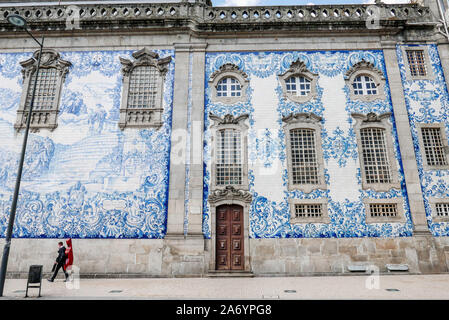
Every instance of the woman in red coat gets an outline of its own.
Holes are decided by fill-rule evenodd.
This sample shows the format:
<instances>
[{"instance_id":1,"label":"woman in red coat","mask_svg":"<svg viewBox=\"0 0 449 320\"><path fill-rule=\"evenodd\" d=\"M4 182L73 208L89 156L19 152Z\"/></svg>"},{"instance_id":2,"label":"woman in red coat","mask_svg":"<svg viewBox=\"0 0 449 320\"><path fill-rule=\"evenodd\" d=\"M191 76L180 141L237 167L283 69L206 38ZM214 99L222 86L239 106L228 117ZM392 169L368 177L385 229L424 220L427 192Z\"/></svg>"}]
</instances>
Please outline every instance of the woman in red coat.
<instances>
[{"instance_id":1,"label":"woman in red coat","mask_svg":"<svg viewBox=\"0 0 449 320\"><path fill-rule=\"evenodd\" d=\"M73 253L72 240L70 239L66 240L67 246L65 253L67 257L66 260L64 267L64 268L67 272L68 268L70 268L70 270L73 263Z\"/></svg>"}]
</instances>

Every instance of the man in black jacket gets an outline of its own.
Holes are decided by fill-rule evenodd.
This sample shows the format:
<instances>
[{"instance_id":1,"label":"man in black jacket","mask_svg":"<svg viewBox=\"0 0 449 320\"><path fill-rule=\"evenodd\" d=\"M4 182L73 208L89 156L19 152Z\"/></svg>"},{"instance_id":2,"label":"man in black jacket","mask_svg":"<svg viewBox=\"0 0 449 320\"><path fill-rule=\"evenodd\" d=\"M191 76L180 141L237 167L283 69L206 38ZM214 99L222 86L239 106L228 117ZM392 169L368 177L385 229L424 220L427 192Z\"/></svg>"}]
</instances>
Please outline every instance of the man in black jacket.
<instances>
[{"instance_id":1,"label":"man in black jacket","mask_svg":"<svg viewBox=\"0 0 449 320\"><path fill-rule=\"evenodd\" d=\"M65 253L66 249L63 245L63 242L59 242L58 244L59 248L58 252L58 256L54 264L56 265L52 268L55 269L54 273L51 279L48 279L48 281L53 282L59 271L59 269L63 268L62 269L65 275L66 281L68 277L68 275L66 271L65 272L64 266L66 259L67 258Z\"/></svg>"}]
</instances>

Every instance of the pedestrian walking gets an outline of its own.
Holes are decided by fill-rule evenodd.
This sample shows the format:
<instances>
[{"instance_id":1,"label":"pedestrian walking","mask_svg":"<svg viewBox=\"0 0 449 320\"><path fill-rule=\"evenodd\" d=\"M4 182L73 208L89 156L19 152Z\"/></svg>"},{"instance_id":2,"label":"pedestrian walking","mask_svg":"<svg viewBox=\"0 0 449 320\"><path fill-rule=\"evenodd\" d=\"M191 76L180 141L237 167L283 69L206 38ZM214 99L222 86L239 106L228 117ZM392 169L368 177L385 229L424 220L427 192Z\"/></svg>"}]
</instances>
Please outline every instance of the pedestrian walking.
<instances>
[{"instance_id":1,"label":"pedestrian walking","mask_svg":"<svg viewBox=\"0 0 449 320\"><path fill-rule=\"evenodd\" d=\"M54 268L54 273L52 277L50 279L46 279L50 282L53 282L56 277L58 272L62 268L65 275L66 281L68 277L67 271L66 273L65 269L65 265L67 256L66 255L66 249L63 245L63 242L59 242L58 245L59 246L58 253L58 257L57 257L52 270L52 272Z\"/></svg>"},{"instance_id":2,"label":"pedestrian walking","mask_svg":"<svg viewBox=\"0 0 449 320\"><path fill-rule=\"evenodd\" d=\"M64 268L64 269L68 274L70 270L71 271L73 263L73 252L72 239L70 238L66 241L67 247L65 251L66 258Z\"/></svg>"}]
</instances>

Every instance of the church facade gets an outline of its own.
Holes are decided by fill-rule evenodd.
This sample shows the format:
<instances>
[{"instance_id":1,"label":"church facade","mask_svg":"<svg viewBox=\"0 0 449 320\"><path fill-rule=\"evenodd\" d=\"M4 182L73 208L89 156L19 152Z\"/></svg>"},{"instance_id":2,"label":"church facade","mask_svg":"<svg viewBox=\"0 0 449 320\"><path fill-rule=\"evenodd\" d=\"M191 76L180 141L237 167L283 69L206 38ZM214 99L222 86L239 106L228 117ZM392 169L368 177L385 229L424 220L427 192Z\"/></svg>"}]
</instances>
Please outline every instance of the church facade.
<instances>
[{"instance_id":1,"label":"church facade","mask_svg":"<svg viewBox=\"0 0 449 320\"><path fill-rule=\"evenodd\" d=\"M15 182L17 167L33 86L36 90L8 270L11 276L25 274L31 264L50 265L58 239L73 238L75 263L83 276L135 276L299 275L338 274L376 269L382 272L436 273L449 271L449 205L448 112L449 42L440 19L445 4L430 0L420 4L399 4L256 7L215 7L207 0L155 3L62 3L5 3L0 5L0 237L3 246ZM41 67L36 77L38 50L26 33L8 24L6 17L16 13L26 18L35 37L45 36Z\"/></svg>"}]
</instances>

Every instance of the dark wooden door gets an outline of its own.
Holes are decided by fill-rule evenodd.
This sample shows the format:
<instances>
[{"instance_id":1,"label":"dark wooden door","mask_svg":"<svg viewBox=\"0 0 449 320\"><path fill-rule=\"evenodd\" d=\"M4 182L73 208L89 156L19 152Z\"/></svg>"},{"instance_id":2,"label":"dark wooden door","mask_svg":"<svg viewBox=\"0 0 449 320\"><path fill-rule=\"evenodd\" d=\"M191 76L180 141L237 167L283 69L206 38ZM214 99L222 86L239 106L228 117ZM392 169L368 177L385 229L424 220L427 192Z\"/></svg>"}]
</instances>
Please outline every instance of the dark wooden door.
<instances>
[{"instance_id":1,"label":"dark wooden door","mask_svg":"<svg viewBox=\"0 0 449 320\"><path fill-rule=\"evenodd\" d=\"M244 270L244 246L243 223L243 207L236 205L225 205L217 208L216 219L216 266L217 270Z\"/></svg>"}]
</instances>

